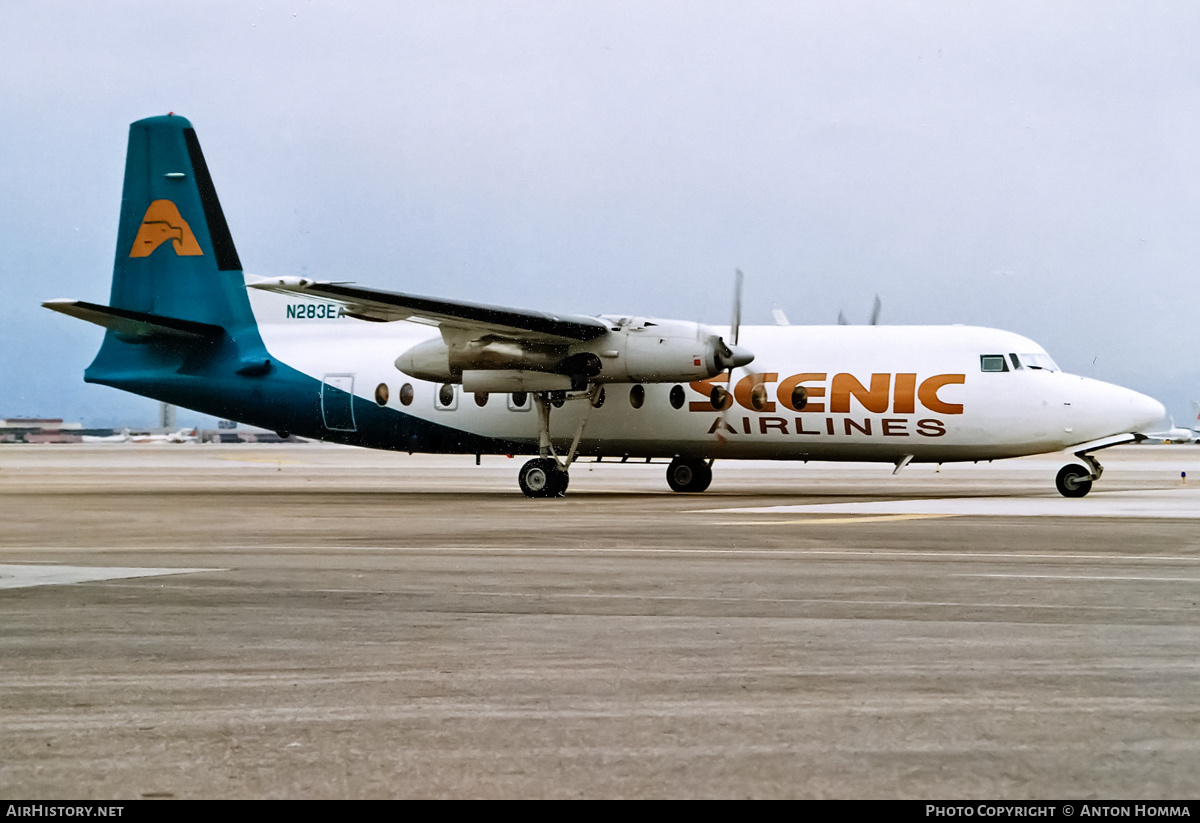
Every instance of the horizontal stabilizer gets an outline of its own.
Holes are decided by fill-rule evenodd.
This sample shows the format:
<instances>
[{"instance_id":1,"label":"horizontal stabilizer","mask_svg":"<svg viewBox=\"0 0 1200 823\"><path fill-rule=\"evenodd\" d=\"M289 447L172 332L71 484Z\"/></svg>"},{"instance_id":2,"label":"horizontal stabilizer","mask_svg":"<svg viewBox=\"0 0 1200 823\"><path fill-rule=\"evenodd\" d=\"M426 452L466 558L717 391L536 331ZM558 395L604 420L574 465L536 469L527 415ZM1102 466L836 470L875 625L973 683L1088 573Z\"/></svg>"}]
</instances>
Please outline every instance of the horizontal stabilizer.
<instances>
[{"instance_id":1,"label":"horizontal stabilizer","mask_svg":"<svg viewBox=\"0 0 1200 823\"><path fill-rule=\"evenodd\" d=\"M67 299L44 301L44 307L112 330L124 336L143 337L167 336L194 340L219 338L225 333L221 326L124 309Z\"/></svg>"}]
</instances>

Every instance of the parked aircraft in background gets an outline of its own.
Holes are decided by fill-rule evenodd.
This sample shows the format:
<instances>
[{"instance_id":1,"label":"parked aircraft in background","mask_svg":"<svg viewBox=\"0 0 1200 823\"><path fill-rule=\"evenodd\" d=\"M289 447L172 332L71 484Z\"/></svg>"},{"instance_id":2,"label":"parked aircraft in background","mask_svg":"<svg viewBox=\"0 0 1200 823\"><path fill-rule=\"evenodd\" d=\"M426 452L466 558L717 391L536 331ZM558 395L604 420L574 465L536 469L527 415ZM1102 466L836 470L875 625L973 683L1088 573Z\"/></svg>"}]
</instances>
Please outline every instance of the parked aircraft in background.
<instances>
[{"instance_id":1,"label":"parked aircraft in background","mask_svg":"<svg viewBox=\"0 0 1200 823\"><path fill-rule=\"evenodd\" d=\"M169 443L174 444L198 442L198 431L194 428L189 429L185 428L174 432L159 434L133 434L128 437L131 443Z\"/></svg>"},{"instance_id":2,"label":"parked aircraft in background","mask_svg":"<svg viewBox=\"0 0 1200 823\"><path fill-rule=\"evenodd\" d=\"M564 315L407 294L298 277L246 278L194 130L183 117L170 115L138 121L131 126L110 305L73 300L50 300L45 307L104 326L109 331L84 379L281 433L368 447L413 452L538 455L519 470L519 488L532 498L563 495L570 466L578 457L668 459L667 482L677 492L699 492L709 487L714 459L848 460L893 463L990 460L1069 449L1077 459L1059 471L1056 486L1065 496L1083 496L1102 472L1095 451L1139 439L1165 415L1162 404L1132 390L1061 372L1043 348L1021 335L985 328L954 326L740 326L740 284L729 329L628 314Z\"/></svg>"},{"instance_id":3,"label":"parked aircraft in background","mask_svg":"<svg viewBox=\"0 0 1200 823\"><path fill-rule=\"evenodd\" d=\"M106 435L83 435L80 440L86 444L119 444L131 442L131 436L129 428L125 428L120 434Z\"/></svg>"},{"instance_id":4,"label":"parked aircraft in background","mask_svg":"<svg viewBox=\"0 0 1200 823\"><path fill-rule=\"evenodd\" d=\"M121 433L108 436L101 436L83 435L81 439L83 443L89 444L158 443L170 443L174 444L198 442L198 429L180 429L174 432L166 433L132 432L129 428L125 428Z\"/></svg>"}]
</instances>

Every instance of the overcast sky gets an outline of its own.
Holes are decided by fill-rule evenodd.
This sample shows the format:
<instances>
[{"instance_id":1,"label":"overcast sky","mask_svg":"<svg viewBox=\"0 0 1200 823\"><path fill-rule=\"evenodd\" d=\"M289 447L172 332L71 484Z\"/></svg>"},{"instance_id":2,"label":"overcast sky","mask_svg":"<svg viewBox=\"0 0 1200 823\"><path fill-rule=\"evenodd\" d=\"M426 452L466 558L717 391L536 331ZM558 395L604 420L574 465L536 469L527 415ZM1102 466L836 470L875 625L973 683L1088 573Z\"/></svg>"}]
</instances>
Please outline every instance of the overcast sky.
<instances>
[{"instance_id":1,"label":"overcast sky","mask_svg":"<svg viewBox=\"0 0 1200 823\"><path fill-rule=\"evenodd\" d=\"M42 299L68 297L107 303L129 122L169 111L186 115L197 129L243 264L251 273L355 280L369 286L571 313L635 313L727 324L734 268L747 272L744 323L768 323L776 306L795 323L865 322L878 292L886 324L979 324L1016 331L1041 342L1066 370L1137 388L1162 400L1181 424L1200 395L1200 47L1200 4L1192 2L735 2L270 2L6 2L0 6L0 268L5 284L0 342L0 417L59 416L93 425L153 423L158 404L81 380L102 339L101 329L39 308Z\"/></svg>"}]
</instances>

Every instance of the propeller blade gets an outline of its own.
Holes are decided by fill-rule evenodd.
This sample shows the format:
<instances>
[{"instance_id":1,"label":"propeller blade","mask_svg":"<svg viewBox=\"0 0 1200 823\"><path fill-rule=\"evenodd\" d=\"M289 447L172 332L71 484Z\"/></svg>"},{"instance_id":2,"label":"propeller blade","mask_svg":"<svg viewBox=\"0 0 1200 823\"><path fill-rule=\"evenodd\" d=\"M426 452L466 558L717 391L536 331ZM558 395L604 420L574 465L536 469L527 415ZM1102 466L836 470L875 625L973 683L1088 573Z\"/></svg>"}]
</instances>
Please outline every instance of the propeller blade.
<instances>
[{"instance_id":1,"label":"propeller blade","mask_svg":"<svg viewBox=\"0 0 1200 823\"><path fill-rule=\"evenodd\" d=\"M744 276L740 269L735 269L735 286L733 300L733 309L731 321L731 342L733 346L737 345L739 337L741 312L742 293Z\"/></svg>"},{"instance_id":2,"label":"propeller blade","mask_svg":"<svg viewBox=\"0 0 1200 823\"><path fill-rule=\"evenodd\" d=\"M845 316L843 311L839 310L837 321L838 325L849 325L847 318Z\"/></svg>"},{"instance_id":3,"label":"propeller blade","mask_svg":"<svg viewBox=\"0 0 1200 823\"><path fill-rule=\"evenodd\" d=\"M730 330L730 344L726 346L726 372L726 387L714 387L711 396L711 401L715 409L720 410L720 423L716 433L719 444L727 442L725 432L728 428L727 413L733 404L733 373L735 368L750 363L754 358L753 354L738 346L740 329L741 309L744 274L740 269L735 269L735 282Z\"/></svg>"},{"instance_id":4,"label":"propeller blade","mask_svg":"<svg viewBox=\"0 0 1200 823\"><path fill-rule=\"evenodd\" d=\"M881 300L878 294L876 294L874 300L873 307L870 319L870 325L874 326L879 324L878 323L882 306Z\"/></svg>"},{"instance_id":5,"label":"propeller blade","mask_svg":"<svg viewBox=\"0 0 1200 823\"><path fill-rule=\"evenodd\" d=\"M725 433L728 428L727 417L728 409L733 405L733 397L730 385L727 381L726 386L714 386L710 394L710 401L715 409L720 413L720 423L715 432L719 444L723 445L728 441ZM732 380L732 366L726 373L727 380Z\"/></svg>"}]
</instances>

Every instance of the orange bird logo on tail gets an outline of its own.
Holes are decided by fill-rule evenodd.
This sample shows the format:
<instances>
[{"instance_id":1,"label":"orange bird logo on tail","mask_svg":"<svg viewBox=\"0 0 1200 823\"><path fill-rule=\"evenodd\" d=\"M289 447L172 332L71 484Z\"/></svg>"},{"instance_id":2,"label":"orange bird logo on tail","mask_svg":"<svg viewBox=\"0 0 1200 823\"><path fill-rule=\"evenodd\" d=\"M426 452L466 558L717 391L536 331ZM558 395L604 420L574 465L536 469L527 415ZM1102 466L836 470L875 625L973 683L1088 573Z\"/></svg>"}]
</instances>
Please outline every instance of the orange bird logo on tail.
<instances>
[{"instance_id":1,"label":"orange bird logo on tail","mask_svg":"<svg viewBox=\"0 0 1200 823\"><path fill-rule=\"evenodd\" d=\"M176 206L171 200L154 200L146 211L131 250L130 258L147 257L167 240L171 240L175 253L180 256L202 256L203 252L188 224L181 216Z\"/></svg>"}]
</instances>

